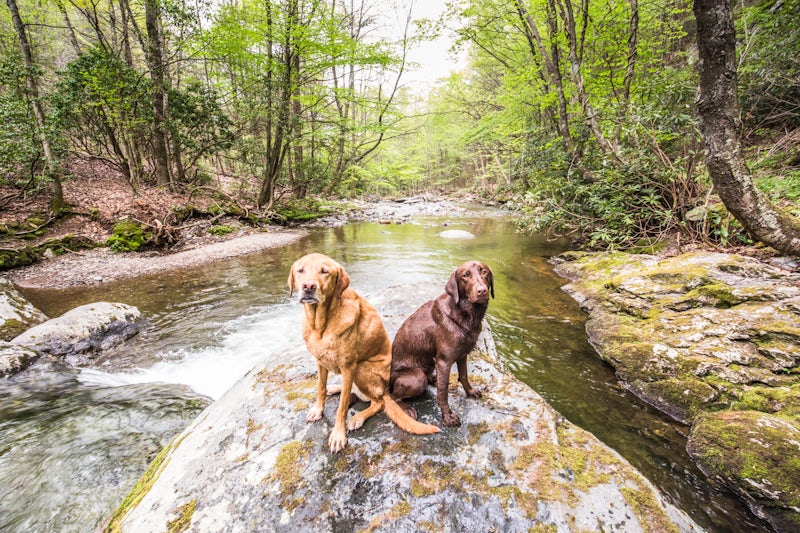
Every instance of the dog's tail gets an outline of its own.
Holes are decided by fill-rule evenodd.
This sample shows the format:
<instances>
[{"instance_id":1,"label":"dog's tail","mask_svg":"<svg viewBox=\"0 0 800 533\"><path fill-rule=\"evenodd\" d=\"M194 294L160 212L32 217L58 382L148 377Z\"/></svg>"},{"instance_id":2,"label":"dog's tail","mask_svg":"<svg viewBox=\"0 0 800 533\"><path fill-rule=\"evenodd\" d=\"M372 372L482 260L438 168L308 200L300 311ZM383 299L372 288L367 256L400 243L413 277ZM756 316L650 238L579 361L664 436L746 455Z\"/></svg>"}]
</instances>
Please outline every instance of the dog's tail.
<instances>
[{"instance_id":1,"label":"dog's tail","mask_svg":"<svg viewBox=\"0 0 800 533\"><path fill-rule=\"evenodd\" d=\"M405 431L414 434L431 434L439 432L440 428L436 426L423 423L416 420L410 416L394 401L388 393L383 397L384 403L384 408L388 417L399 427Z\"/></svg>"}]
</instances>

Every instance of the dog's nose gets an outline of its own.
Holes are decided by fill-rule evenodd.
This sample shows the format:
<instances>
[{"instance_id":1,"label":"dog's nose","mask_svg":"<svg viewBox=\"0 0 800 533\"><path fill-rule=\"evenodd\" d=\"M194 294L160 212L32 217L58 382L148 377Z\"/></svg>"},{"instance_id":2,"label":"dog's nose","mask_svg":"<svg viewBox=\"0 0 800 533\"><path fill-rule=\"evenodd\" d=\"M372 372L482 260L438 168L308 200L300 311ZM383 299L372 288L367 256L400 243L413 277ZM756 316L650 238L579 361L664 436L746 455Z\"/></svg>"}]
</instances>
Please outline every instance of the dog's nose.
<instances>
[{"instance_id":1,"label":"dog's nose","mask_svg":"<svg viewBox=\"0 0 800 533\"><path fill-rule=\"evenodd\" d=\"M477 294L480 296L486 296L488 292L488 288L486 286L482 286L477 288Z\"/></svg>"},{"instance_id":2,"label":"dog's nose","mask_svg":"<svg viewBox=\"0 0 800 533\"><path fill-rule=\"evenodd\" d=\"M313 282L307 282L302 284L302 290L306 292L311 292L316 291L317 287L317 284Z\"/></svg>"}]
</instances>

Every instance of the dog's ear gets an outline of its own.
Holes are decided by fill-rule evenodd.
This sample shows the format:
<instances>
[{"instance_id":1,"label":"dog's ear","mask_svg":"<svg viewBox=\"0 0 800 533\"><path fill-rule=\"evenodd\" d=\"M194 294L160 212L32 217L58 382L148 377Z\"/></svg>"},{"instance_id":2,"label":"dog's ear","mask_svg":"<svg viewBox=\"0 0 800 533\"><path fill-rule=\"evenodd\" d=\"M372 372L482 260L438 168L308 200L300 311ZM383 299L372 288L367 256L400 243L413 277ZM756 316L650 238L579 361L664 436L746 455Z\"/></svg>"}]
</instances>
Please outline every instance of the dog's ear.
<instances>
[{"instance_id":1,"label":"dog's ear","mask_svg":"<svg viewBox=\"0 0 800 533\"><path fill-rule=\"evenodd\" d=\"M295 267L296 263L291 266L290 272L287 283L290 289L290 295L288 296L292 297L295 283Z\"/></svg>"},{"instance_id":2,"label":"dog's ear","mask_svg":"<svg viewBox=\"0 0 800 533\"><path fill-rule=\"evenodd\" d=\"M488 265L483 264L486 269L488 273L488 282L491 296L494 300L495 297L494 288L494 278L492 270L488 266Z\"/></svg>"},{"instance_id":3,"label":"dog's ear","mask_svg":"<svg viewBox=\"0 0 800 533\"><path fill-rule=\"evenodd\" d=\"M340 266L337 270L337 274L336 295L340 297L343 293L350 285L350 278L346 271Z\"/></svg>"},{"instance_id":4,"label":"dog's ear","mask_svg":"<svg viewBox=\"0 0 800 533\"><path fill-rule=\"evenodd\" d=\"M456 305L458 305L460 300L457 278L458 270L455 270L451 275L445 286L446 293L450 296Z\"/></svg>"}]
</instances>

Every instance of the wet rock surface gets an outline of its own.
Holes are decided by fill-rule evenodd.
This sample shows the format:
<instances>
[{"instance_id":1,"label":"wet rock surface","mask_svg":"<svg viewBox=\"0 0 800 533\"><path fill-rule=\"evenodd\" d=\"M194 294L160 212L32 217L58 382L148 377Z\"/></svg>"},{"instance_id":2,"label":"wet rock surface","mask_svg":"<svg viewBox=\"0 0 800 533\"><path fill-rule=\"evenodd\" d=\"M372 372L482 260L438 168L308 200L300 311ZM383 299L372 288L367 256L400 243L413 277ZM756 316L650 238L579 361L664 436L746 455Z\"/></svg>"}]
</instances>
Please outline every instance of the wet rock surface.
<instances>
[{"instance_id":1,"label":"wet rock surface","mask_svg":"<svg viewBox=\"0 0 800 533\"><path fill-rule=\"evenodd\" d=\"M36 361L39 357L39 353L35 350L29 347L19 345L4 341L0 341L0 377L9 377L23 370Z\"/></svg>"},{"instance_id":2,"label":"wet rock surface","mask_svg":"<svg viewBox=\"0 0 800 533\"><path fill-rule=\"evenodd\" d=\"M38 352L61 358L69 364L79 364L100 352L111 348L138 334L144 323L140 313L136 307L121 303L97 302L77 307L60 316L29 329L12 340L13 344L29 347Z\"/></svg>"},{"instance_id":3,"label":"wet rock surface","mask_svg":"<svg viewBox=\"0 0 800 533\"><path fill-rule=\"evenodd\" d=\"M316 371L313 359L299 340L297 348L270 355L201 415L161 453L112 519L108 531L163 531L178 523L196 532L301 531L527 531L534 529L627 531L694 531L700 529L683 513L670 505L652 485L622 458L590 434L567 422L533 391L502 368L490 334L485 331L469 361L470 380L485 392L481 400L466 397L452 374L450 402L463 424L426 437L402 433L382 412L368 420L362 428L350 433L344 452L331 455L326 444L339 398L328 399L322 421L309 425L304 418L315 396ZM364 296L382 312L391 337L408 314L426 300L437 295L428 289L406 287ZM442 426L431 389L427 397L414 403L423 421ZM366 405L358 402L350 409L361 410Z\"/></svg>"},{"instance_id":4,"label":"wet rock surface","mask_svg":"<svg viewBox=\"0 0 800 533\"><path fill-rule=\"evenodd\" d=\"M796 437L800 429L800 274L753 258L721 253L697 252L667 259L623 253L566 253L555 260L557 273L573 282L563 287L590 315L586 326L589 337L602 359L612 365L621 384L649 403L692 427L687 450L706 473L739 493L755 513L770 522L777 531L798 531L800 525L800 440Z\"/></svg>"},{"instance_id":5,"label":"wet rock surface","mask_svg":"<svg viewBox=\"0 0 800 533\"><path fill-rule=\"evenodd\" d=\"M4 277L0 277L0 341L9 341L29 328L47 320L46 316L19 293L11 282Z\"/></svg>"}]
</instances>

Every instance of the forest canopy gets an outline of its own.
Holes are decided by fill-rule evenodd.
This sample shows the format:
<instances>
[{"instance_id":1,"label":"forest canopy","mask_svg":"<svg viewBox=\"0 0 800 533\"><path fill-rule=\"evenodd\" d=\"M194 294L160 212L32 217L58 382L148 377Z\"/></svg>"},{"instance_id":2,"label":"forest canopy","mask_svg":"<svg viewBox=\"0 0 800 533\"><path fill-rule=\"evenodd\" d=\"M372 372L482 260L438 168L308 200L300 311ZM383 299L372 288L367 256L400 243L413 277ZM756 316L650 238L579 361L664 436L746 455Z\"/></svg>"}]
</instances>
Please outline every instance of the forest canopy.
<instances>
[{"instance_id":1,"label":"forest canopy","mask_svg":"<svg viewBox=\"0 0 800 533\"><path fill-rule=\"evenodd\" d=\"M80 182L80 173L69 174L71 160L89 160L123 176L133 191L151 187L189 191L233 182L237 201L265 213L290 197L404 196L426 191L465 189L518 208L524 227L570 237L593 247L627 247L652 243L674 234L715 244L744 244L752 240L714 195L704 163L703 144L695 111L698 90L697 26L690 1L676 0L656 3L633 0L452 0L440 20L412 21L413 2L318 0L7 0L0 23L0 184L15 190L50 187L57 197L62 181ZM741 136L749 168L761 189L781 208L797 215L800 192L800 0L775 0L736 5L735 14ZM430 93L418 94L404 84L410 48L424 45L437 33L449 33L469 56L466 68L446 74ZM388 31L393 20L400 20L400 30Z\"/></svg>"}]
</instances>

